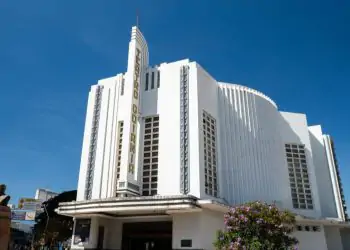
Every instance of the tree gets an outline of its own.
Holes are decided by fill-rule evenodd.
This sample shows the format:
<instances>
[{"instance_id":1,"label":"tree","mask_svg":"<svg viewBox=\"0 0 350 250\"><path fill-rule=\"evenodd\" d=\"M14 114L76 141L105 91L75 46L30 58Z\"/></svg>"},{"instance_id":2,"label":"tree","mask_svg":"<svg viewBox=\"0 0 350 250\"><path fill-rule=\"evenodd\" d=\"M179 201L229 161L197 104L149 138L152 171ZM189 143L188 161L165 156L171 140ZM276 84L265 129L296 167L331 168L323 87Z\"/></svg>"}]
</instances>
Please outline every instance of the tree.
<instances>
[{"instance_id":1,"label":"tree","mask_svg":"<svg viewBox=\"0 0 350 250\"><path fill-rule=\"evenodd\" d=\"M225 250L232 249L239 250L243 249L252 250L277 250L294 249L298 242L297 239L291 236L295 222L295 216L287 210L281 211L276 206L261 202L251 202L237 207L233 207L224 215L225 229L218 231L216 241L213 243L217 250Z\"/></svg>"},{"instance_id":2,"label":"tree","mask_svg":"<svg viewBox=\"0 0 350 250\"><path fill-rule=\"evenodd\" d=\"M59 203L63 202L76 201L76 190L69 191L63 192L45 202L43 202L42 207L43 211L36 218L36 224L34 228L36 244L44 243L46 244L50 244L55 241L60 242L66 241L68 239L72 236L73 220L71 217L60 215L55 212L59 205Z\"/></svg>"}]
</instances>

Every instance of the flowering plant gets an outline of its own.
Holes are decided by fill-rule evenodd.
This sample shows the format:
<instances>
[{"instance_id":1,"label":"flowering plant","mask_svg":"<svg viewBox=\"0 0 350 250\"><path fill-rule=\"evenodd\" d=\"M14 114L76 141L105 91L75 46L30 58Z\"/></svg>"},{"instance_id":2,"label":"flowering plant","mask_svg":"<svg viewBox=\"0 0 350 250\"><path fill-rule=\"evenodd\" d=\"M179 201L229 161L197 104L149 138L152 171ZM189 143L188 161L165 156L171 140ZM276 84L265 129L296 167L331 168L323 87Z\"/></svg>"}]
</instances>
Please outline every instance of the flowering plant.
<instances>
[{"instance_id":1,"label":"flowering plant","mask_svg":"<svg viewBox=\"0 0 350 250\"><path fill-rule=\"evenodd\" d=\"M260 249L269 250L296 249L297 239L291 236L295 222L295 216L288 211L281 211L274 205L270 205L263 202L252 202L240 206L232 207L224 216L225 229L218 231L214 245L217 250L241 250L245 249L250 250L256 250Z\"/></svg>"}]
</instances>

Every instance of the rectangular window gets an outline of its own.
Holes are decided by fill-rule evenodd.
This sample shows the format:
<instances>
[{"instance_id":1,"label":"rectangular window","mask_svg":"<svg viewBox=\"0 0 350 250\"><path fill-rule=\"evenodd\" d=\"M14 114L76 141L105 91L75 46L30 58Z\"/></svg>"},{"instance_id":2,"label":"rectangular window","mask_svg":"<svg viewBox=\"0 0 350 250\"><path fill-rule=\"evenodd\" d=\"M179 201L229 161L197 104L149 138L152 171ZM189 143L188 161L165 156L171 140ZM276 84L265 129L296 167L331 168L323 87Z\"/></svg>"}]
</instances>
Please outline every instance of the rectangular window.
<instances>
[{"instance_id":1,"label":"rectangular window","mask_svg":"<svg viewBox=\"0 0 350 250\"><path fill-rule=\"evenodd\" d=\"M124 77L122 80L121 87L121 95L124 95L125 81Z\"/></svg>"},{"instance_id":2,"label":"rectangular window","mask_svg":"<svg viewBox=\"0 0 350 250\"><path fill-rule=\"evenodd\" d=\"M157 74L157 88L161 87L160 86L160 72L158 69Z\"/></svg>"},{"instance_id":3,"label":"rectangular window","mask_svg":"<svg viewBox=\"0 0 350 250\"><path fill-rule=\"evenodd\" d=\"M123 121L119 121L118 123L117 138L118 143L117 150L117 160L116 177L116 182L115 184L117 188L117 182L120 178L120 173L121 157L122 151L123 133L123 125L124 125Z\"/></svg>"},{"instance_id":4,"label":"rectangular window","mask_svg":"<svg viewBox=\"0 0 350 250\"><path fill-rule=\"evenodd\" d=\"M154 71L153 70L151 77L151 89L154 89L154 85L155 77Z\"/></svg>"},{"instance_id":5,"label":"rectangular window","mask_svg":"<svg viewBox=\"0 0 350 250\"><path fill-rule=\"evenodd\" d=\"M143 165L142 178L143 182L143 186L142 195L145 196L152 196L157 194L158 180L158 153L159 139L158 141L159 135L159 119L158 115L153 117L148 117L144 119L144 135L143 142L144 146L143 153L144 151Z\"/></svg>"},{"instance_id":6,"label":"rectangular window","mask_svg":"<svg viewBox=\"0 0 350 250\"><path fill-rule=\"evenodd\" d=\"M205 183L205 193L211 196L218 197L218 191L216 165L216 146L215 142L216 136L216 120L210 114L203 110L203 130L204 152L204 161Z\"/></svg>"},{"instance_id":7,"label":"rectangular window","mask_svg":"<svg viewBox=\"0 0 350 250\"><path fill-rule=\"evenodd\" d=\"M149 87L148 84L149 86L149 73L146 73L146 75L145 79L146 77L145 82L145 91L147 91Z\"/></svg>"},{"instance_id":8,"label":"rectangular window","mask_svg":"<svg viewBox=\"0 0 350 250\"><path fill-rule=\"evenodd\" d=\"M285 144L286 157L288 164L288 169L290 182L291 192L293 207L297 209L313 209L313 200L311 194L311 187L308 174L305 153L305 149L304 145L298 144L300 145L292 144ZM303 175L301 175L301 168L300 162L302 162L302 169ZM290 154L290 150L292 147L293 154ZM297 190L295 187L295 180L297 183Z\"/></svg>"},{"instance_id":9,"label":"rectangular window","mask_svg":"<svg viewBox=\"0 0 350 250\"><path fill-rule=\"evenodd\" d=\"M185 239L181 240L181 247L187 247L191 248L192 246L192 240L190 239Z\"/></svg>"}]
</instances>

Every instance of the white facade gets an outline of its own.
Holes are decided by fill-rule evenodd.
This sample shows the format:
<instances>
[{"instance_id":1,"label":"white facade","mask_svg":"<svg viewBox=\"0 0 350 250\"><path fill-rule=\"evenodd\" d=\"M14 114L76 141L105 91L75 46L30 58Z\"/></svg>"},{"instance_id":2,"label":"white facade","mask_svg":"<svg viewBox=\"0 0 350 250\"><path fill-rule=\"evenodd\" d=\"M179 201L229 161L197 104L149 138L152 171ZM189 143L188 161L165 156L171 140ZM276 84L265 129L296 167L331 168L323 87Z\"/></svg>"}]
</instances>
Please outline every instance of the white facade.
<instances>
[{"instance_id":1,"label":"white facade","mask_svg":"<svg viewBox=\"0 0 350 250\"><path fill-rule=\"evenodd\" d=\"M152 67L148 63L148 49L146 41L138 28L134 26L129 45L128 67L126 72L113 77L101 80L92 86L89 94L77 194L77 202L118 197L129 197L153 195L167 196L190 195L202 200L210 200L231 205L257 200L273 202L300 215L315 218L331 217L343 222L346 218L346 214L339 173L334 154L334 147L329 137L323 134L320 126L308 126L306 115L297 113L280 112L276 104L267 96L255 90L239 85L218 82L203 69L199 64L188 59ZM206 210L196 215L188 213L189 219L181 215L173 215L173 237L180 237L191 229L191 224L199 223L204 229L207 224L220 226L222 222L207 215L212 212ZM318 247L311 247L301 239L305 246L300 249L327 249L325 234L328 229L315 232L296 232L299 238L311 239L307 234L316 235ZM211 249L213 241L203 244L208 239L207 235L198 230L193 238L193 249ZM177 244L173 242L173 248L180 248ZM335 233L327 233L329 239ZM200 241L202 245L196 245L196 240Z\"/></svg>"},{"instance_id":2,"label":"white facade","mask_svg":"<svg viewBox=\"0 0 350 250\"><path fill-rule=\"evenodd\" d=\"M36 190L35 199L38 200L42 201L43 202L49 200L49 199L54 197L58 195L58 193L52 191L47 189L46 189L41 188Z\"/></svg>"},{"instance_id":3,"label":"white facade","mask_svg":"<svg viewBox=\"0 0 350 250\"><path fill-rule=\"evenodd\" d=\"M15 205L13 204L8 204L7 206L11 209L15 209Z\"/></svg>"}]
</instances>

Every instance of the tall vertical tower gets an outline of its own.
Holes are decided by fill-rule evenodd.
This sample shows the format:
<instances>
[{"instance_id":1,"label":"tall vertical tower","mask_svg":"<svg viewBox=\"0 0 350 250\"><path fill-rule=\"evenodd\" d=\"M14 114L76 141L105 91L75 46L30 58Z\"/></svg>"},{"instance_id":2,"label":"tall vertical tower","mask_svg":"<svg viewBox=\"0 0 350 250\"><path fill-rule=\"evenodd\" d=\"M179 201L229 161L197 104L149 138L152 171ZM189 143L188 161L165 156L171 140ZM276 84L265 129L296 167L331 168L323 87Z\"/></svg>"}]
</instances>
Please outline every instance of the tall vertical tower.
<instances>
[{"instance_id":1,"label":"tall vertical tower","mask_svg":"<svg viewBox=\"0 0 350 250\"><path fill-rule=\"evenodd\" d=\"M145 39L138 27L132 27L131 40L129 44L128 63L127 71L125 75L125 93L126 99L123 106L130 109L130 111L124 113L123 140L123 144L121 158L121 162L120 177L118 182L116 191L118 196L140 195L140 185L138 182L138 148L137 146L140 139L140 101L141 93L140 89L141 81L149 63L148 58L148 47Z\"/></svg>"},{"instance_id":2,"label":"tall vertical tower","mask_svg":"<svg viewBox=\"0 0 350 250\"><path fill-rule=\"evenodd\" d=\"M84 200L104 198L119 196L119 197L137 195L141 194L139 179L140 167L138 163L138 147L140 136L140 100L141 96L140 87L142 79L148 66L148 47L145 39L141 32L137 27L133 27L131 33L131 38L129 46L127 72L118 74L117 76L100 80L97 84L92 86L89 94L85 124L82 152L77 194L77 200Z\"/></svg>"}]
</instances>

